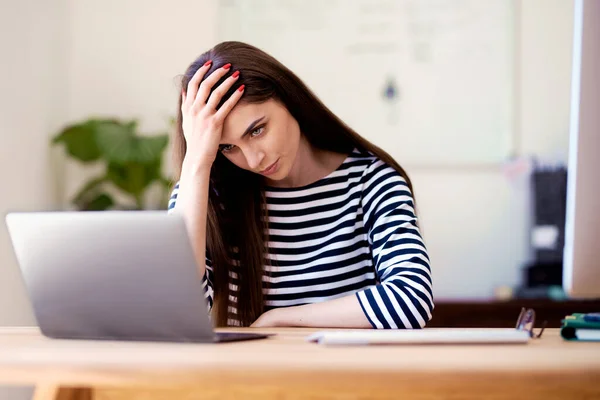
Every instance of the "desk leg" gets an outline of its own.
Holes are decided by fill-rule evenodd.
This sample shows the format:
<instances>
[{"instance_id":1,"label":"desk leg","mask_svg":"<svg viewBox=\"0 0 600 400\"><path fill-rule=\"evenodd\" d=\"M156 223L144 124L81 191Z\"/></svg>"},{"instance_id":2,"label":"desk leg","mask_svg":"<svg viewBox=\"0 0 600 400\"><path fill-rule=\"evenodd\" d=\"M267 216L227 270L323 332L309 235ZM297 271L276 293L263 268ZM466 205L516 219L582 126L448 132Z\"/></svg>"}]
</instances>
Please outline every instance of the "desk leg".
<instances>
[{"instance_id":1,"label":"desk leg","mask_svg":"<svg viewBox=\"0 0 600 400\"><path fill-rule=\"evenodd\" d=\"M78 388L55 386L37 386L32 400L93 400L92 389L88 388Z\"/></svg>"}]
</instances>

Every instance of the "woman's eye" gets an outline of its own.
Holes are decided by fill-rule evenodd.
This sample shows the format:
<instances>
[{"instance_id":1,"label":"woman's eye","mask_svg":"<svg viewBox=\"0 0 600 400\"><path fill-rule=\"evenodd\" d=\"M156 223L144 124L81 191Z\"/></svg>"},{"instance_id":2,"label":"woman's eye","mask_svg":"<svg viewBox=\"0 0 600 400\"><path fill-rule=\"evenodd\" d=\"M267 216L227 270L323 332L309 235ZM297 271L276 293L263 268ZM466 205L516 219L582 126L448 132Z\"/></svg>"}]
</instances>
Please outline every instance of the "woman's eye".
<instances>
[{"instance_id":1,"label":"woman's eye","mask_svg":"<svg viewBox=\"0 0 600 400\"><path fill-rule=\"evenodd\" d=\"M250 133L251 137L254 137L259 135L264 131L264 127L259 127L255 129Z\"/></svg>"},{"instance_id":2,"label":"woman's eye","mask_svg":"<svg viewBox=\"0 0 600 400\"><path fill-rule=\"evenodd\" d=\"M260 135L264 132L265 126L261 126L254 129L254 130L249 133L250 137L255 137ZM219 148L221 152L226 153L230 152L231 151L235 148L235 145L223 145Z\"/></svg>"},{"instance_id":3,"label":"woman's eye","mask_svg":"<svg viewBox=\"0 0 600 400\"><path fill-rule=\"evenodd\" d=\"M220 150L225 153L230 151L232 150L234 146L232 145L223 145Z\"/></svg>"}]
</instances>

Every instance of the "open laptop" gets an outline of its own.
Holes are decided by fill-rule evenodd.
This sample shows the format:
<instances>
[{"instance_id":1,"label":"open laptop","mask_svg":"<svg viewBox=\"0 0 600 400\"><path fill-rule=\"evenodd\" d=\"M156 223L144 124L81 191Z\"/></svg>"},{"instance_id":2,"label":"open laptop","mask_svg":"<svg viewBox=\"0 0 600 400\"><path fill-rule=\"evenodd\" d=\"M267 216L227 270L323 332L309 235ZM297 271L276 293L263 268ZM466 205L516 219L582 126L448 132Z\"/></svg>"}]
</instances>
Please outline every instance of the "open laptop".
<instances>
[{"instance_id":1,"label":"open laptop","mask_svg":"<svg viewBox=\"0 0 600 400\"><path fill-rule=\"evenodd\" d=\"M102 212L51 212L9 213L5 218L13 246L39 327L44 335L52 338L187 342L218 342L264 338L269 335L251 333L215 332L208 314L204 292L183 218L177 214L169 215L164 211L106 211Z\"/></svg>"}]
</instances>

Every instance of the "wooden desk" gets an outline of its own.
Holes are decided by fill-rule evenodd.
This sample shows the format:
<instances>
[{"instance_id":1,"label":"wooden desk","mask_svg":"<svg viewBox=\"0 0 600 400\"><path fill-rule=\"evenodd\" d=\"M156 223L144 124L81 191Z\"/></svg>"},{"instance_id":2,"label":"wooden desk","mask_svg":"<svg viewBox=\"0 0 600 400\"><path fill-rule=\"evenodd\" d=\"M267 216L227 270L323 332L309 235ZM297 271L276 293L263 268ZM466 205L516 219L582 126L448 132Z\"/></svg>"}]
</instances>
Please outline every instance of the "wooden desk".
<instances>
[{"instance_id":1,"label":"wooden desk","mask_svg":"<svg viewBox=\"0 0 600 400\"><path fill-rule=\"evenodd\" d=\"M144 399L215 399L238 398L250 399L353 398L382 398L455 399L490 397L494 399L517 398L571 399L580 398L600 398L600 343L574 343L561 341L557 329L548 330L542 339L519 345L467 345L327 347L305 342L304 337L315 330L297 329L273 329L278 336L265 340L212 345L74 341L44 339L36 329L0 328L0 384L37 385L35 400L59 399L64 400L86 399L105 400Z\"/></svg>"}]
</instances>

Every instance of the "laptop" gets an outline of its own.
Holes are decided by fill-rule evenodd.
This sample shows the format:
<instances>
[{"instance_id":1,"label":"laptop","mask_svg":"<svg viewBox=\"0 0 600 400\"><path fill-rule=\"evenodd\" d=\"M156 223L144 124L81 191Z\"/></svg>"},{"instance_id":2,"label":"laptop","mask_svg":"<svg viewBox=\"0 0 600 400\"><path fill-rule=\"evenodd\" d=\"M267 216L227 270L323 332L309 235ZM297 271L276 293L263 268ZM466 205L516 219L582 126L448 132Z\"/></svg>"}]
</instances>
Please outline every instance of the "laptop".
<instances>
[{"instance_id":1,"label":"laptop","mask_svg":"<svg viewBox=\"0 0 600 400\"><path fill-rule=\"evenodd\" d=\"M223 342L266 338L270 335L255 333L215 332L208 311L201 280L182 216L161 211L92 211L86 212L47 212L9 213L5 218L13 247L40 330L46 337L67 339L184 342Z\"/></svg>"}]
</instances>

